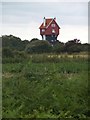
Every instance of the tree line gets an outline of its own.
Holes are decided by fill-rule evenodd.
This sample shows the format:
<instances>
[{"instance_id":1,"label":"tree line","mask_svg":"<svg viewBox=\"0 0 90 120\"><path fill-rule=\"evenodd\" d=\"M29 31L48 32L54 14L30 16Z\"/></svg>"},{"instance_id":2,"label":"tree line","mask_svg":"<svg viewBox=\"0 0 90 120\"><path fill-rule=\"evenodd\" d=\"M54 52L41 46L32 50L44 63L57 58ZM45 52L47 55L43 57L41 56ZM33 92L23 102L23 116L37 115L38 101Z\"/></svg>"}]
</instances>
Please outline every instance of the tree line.
<instances>
[{"instance_id":1,"label":"tree line","mask_svg":"<svg viewBox=\"0 0 90 120\"><path fill-rule=\"evenodd\" d=\"M31 53L29 54L38 53L59 53L57 54L62 53L71 53L86 52L90 51L90 44L88 43L86 43L82 44L80 40L76 39L72 40L69 40L65 43L62 42L58 40L54 44L47 42L49 41L40 40L36 38L33 38L33 39L29 41L30 40L22 40L18 37L11 35L3 35L0 40L2 39L2 55L7 57L10 56L12 57L15 52L20 51L18 52L22 51L26 53Z\"/></svg>"}]
</instances>

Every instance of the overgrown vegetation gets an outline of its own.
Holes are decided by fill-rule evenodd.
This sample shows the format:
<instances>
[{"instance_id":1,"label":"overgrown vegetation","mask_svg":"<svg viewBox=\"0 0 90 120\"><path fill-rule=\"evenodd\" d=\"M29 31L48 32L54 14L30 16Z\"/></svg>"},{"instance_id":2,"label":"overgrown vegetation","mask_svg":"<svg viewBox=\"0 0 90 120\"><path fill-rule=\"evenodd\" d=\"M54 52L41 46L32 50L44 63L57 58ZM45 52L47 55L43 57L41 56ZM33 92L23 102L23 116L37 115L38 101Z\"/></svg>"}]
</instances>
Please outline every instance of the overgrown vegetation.
<instances>
[{"instance_id":1,"label":"overgrown vegetation","mask_svg":"<svg viewBox=\"0 0 90 120\"><path fill-rule=\"evenodd\" d=\"M3 64L2 75L3 82L2 86L3 88L2 90L3 94L2 98L3 102L3 118L77 118L75 119L81 118L85 118L85 119L89 118L89 110L90 112L88 105L88 76L89 72L90 72L88 68L89 60L87 52L80 53L74 52L73 53L70 51L66 53L66 51L64 54L63 43L59 43L63 46L60 47L59 45L55 45L55 49L48 45L49 49L50 50L51 48L53 52L50 53L50 51L48 53L44 51L44 53L38 54L34 54L33 52L29 53L24 51L25 50L29 44L31 49L33 45L37 45L36 49L40 47L38 47L38 42L35 41L40 41L36 39L36 40L33 39L30 44L30 42L23 49L23 50L16 48L18 49L12 49L12 47L7 46L3 46L3 61L2 59ZM57 48L63 49L62 50L62 52L57 50L60 50ZM47 45L47 43L44 44Z\"/></svg>"},{"instance_id":2,"label":"overgrown vegetation","mask_svg":"<svg viewBox=\"0 0 90 120\"><path fill-rule=\"evenodd\" d=\"M85 52L90 51L90 44L86 43L82 44L79 39L69 40L68 42L64 43L57 40L57 42L53 43L53 45L48 42L49 41L38 40L37 38L33 38L33 39L29 41L27 40L23 40L23 41L19 38L12 35L9 36L5 35L6 36L2 36L2 43L4 54L5 52L5 51L8 47L8 51L9 53L11 49L11 52L13 49L13 51L15 50L20 51L24 51L28 53L32 53L30 54L35 53L59 53L57 54L64 53L72 53Z\"/></svg>"},{"instance_id":3,"label":"overgrown vegetation","mask_svg":"<svg viewBox=\"0 0 90 120\"><path fill-rule=\"evenodd\" d=\"M18 61L7 63L9 62L5 62L3 65L3 118L55 118L86 118L88 115L88 101L87 96L88 98L88 91L87 93L88 87L88 62L86 57L81 58L77 57L75 59L75 56L70 58L68 55L63 57L57 56L47 55L49 56L43 55L30 55L26 60L17 62ZM10 60L12 58L6 58Z\"/></svg>"}]
</instances>

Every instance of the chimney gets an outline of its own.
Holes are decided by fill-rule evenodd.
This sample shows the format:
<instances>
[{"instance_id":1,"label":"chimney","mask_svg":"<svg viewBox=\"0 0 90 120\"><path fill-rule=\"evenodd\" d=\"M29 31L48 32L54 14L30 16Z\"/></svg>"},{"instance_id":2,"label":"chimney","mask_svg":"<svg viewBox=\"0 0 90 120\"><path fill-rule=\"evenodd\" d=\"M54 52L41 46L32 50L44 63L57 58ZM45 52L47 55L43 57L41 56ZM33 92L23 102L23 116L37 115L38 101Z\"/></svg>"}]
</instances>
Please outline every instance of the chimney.
<instances>
[{"instance_id":1,"label":"chimney","mask_svg":"<svg viewBox=\"0 0 90 120\"><path fill-rule=\"evenodd\" d=\"M56 17L54 19L56 22Z\"/></svg>"},{"instance_id":2,"label":"chimney","mask_svg":"<svg viewBox=\"0 0 90 120\"><path fill-rule=\"evenodd\" d=\"M43 22L43 26L45 26L46 22L46 20L44 16Z\"/></svg>"}]
</instances>

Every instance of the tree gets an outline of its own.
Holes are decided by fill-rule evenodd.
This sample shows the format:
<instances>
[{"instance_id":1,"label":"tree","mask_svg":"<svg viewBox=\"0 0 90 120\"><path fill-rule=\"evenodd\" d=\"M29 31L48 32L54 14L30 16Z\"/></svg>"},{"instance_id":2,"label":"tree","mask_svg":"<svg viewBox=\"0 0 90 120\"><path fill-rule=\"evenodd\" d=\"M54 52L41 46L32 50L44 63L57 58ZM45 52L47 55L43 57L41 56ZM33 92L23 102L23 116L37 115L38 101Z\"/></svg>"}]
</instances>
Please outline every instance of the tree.
<instances>
[{"instance_id":1,"label":"tree","mask_svg":"<svg viewBox=\"0 0 90 120\"><path fill-rule=\"evenodd\" d=\"M76 39L69 41L65 43L65 47L64 51L70 53L76 52L80 52L81 50L81 45L80 40Z\"/></svg>"},{"instance_id":2,"label":"tree","mask_svg":"<svg viewBox=\"0 0 90 120\"><path fill-rule=\"evenodd\" d=\"M64 52L64 43L62 42L57 41L55 45L54 43L53 49L53 52L58 53L60 53Z\"/></svg>"},{"instance_id":3,"label":"tree","mask_svg":"<svg viewBox=\"0 0 90 120\"><path fill-rule=\"evenodd\" d=\"M33 41L29 43L26 47L25 51L28 53L46 53L51 52L52 48L51 44L47 41L41 40L33 40Z\"/></svg>"},{"instance_id":4,"label":"tree","mask_svg":"<svg viewBox=\"0 0 90 120\"><path fill-rule=\"evenodd\" d=\"M2 35L2 47L4 48L5 47L6 48L7 47L13 50L16 50L23 51L28 43L30 42L26 40L24 41L23 41L18 37L16 37L12 35L6 36L8 35L4 35L3 37Z\"/></svg>"},{"instance_id":5,"label":"tree","mask_svg":"<svg viewBox=\"0 0 90 120\"><path fill-rule=\"evenodd\" d=\"M36 41L40 39L37 38L33 38L33 40L32 38L30 42Z\"/></svg>"},{"instance_id":6,"label":"tree","mask_svg":"<svg viewBox=\"0 0 90 120\"><path fill-rule=\"evenodd\" d=\"M13 57L14 55L11 49L9 48L3 48L2 51L2 57Z\"/></svg>"}]
</instances>

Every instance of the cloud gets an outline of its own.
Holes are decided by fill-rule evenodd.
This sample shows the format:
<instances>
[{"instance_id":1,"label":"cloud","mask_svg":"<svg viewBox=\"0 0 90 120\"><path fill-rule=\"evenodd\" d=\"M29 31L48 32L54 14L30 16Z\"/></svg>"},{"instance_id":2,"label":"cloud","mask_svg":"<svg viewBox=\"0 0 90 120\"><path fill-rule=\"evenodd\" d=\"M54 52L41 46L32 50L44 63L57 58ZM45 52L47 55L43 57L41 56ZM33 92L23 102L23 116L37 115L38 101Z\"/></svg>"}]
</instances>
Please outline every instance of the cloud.
<instances>
[{"instance_id":1,"label":"cloud","mask_svg":"<svg viewBox=\"0 0 90 120\"><path fill-rule=\"evenodd\" d=\"M39 32L39 24L37 23L31 22L28 24L18 24L20 25L14 24L10 24L12 25L7 24L3 24L2 31L2 35L6 35L4 34L9 35L11 34L19 37L23 40L28 39L26 40L31 40L33 38L37 38L41 39Z\"/></svg>"},{"instance_id":2,"label":"cloud","mask_svg":"<svg viewBox=\"0 0 90 120\"><path fill-rule=\"evenodd\" d=\"M67 42L68 40L72 40L76 38L79 39L81 39L79 40L83 43L88 43L88 26L82 26L84 25L80 26L76 25L75 26L69 25L63 25L60 31L61 31L61 32L58 38L60 41Z\"/></svg>"},{"instance_id":3,"label":"cloud","mask_svg":"<svg viewBox=\"0 0 90 120\"><path fill-rule=\"evenodd\" d=\"M49 17L57 17L57 20L63 24L63 23L66 24L87 24L88 8L88 4L86 3L26 3L28 2L24 3L19 3L15 2L17 3L3 3L3 15L2 13L3 19L3 23L7 23L7 24L11 23L15 24L15 23L19 24L22 23L20 24L30 23L28 22L33 20L36 21L40 21L44 16Z\"/></svg>"},{"instance_id":4,"label":"cloud","mask_svg":"<svg viewBox=\"0 0 90 120\"><path fill-rule=\"evenodd\" d=\"M26 3L21 3L15 2L16 3L11 2L11 3L6 2L8 3L3 3L3 7L2 11L3 11L2 17L3 23L3 27L2 34L12 34L16 36L21 37L24 41L24 39L28 39L29 40L35 37L41 39L40 32L39 34L39 29L38 29L43 20L43 17L56 17L57 23L60 25L61 29L61 35L57 38L63 42L65 42L71 39L77 38L81 40L83 42L88 42L88 38L87 36L88 30L87 32L88 20L88 4L86 3L72 3L74 2L68 3L56 3L58 2L52 3L41 3L43 2L37 3L30 3L24 2Z\"/></svg>"},{"instance_id":5,"label":"cloud","mask_svg":"<svg viewBox=\"0 0 90 120\"><path fill-rule=\"evenodd\" d=\"M37 21L37 23L35 22L31 22L28 24L24 24L18 25L12 24L11 26L7 24L3 24L3 28L2 32L3 36L5 34L9 35L11 34L17 36L18 36L23 40L27 39L28 40L32 40L30 39L35 38L42 39L40 35L39 26L40 25ZM86 26L82 26L74 25L76 26L68 25L62 25L60 31L60 35L58 36L58 40L62 41L63 42L67 42L68 40L72 40L76 38L81 40L82 43L88 43L88 27Z\"/></svg>"},{"instance_id":6,"label":"cloud","mask_svg":"<svg viewBox=\"0 0 90 120\"><path fill-rule=\"evenodd\" d=\"M7 2L66 2L66 0L42 0L44 1L40 0L7 0ZM67 0L67 2L88 2L88 0ZM2 0L2 2L6 2L6 0Z\"/></svg>"}]
</instances>

